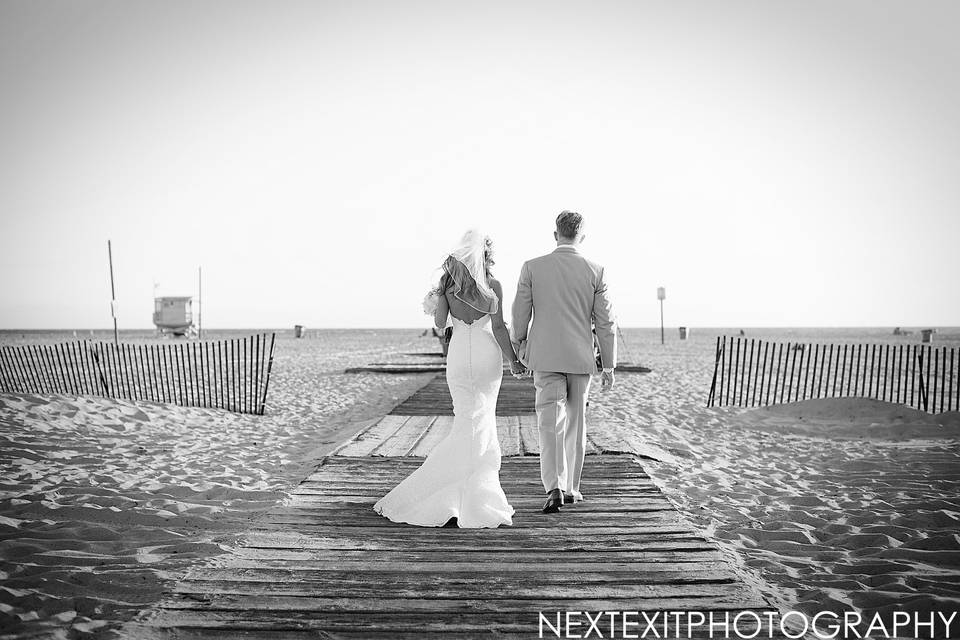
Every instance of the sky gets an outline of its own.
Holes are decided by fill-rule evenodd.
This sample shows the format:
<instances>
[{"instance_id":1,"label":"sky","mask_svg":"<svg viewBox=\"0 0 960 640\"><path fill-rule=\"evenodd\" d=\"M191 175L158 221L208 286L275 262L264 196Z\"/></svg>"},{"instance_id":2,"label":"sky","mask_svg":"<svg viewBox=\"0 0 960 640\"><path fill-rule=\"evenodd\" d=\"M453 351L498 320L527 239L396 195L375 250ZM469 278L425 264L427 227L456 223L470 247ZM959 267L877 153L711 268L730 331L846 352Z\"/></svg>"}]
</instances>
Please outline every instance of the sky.
<instances>
[{"instance_id":1,"label":"sky","mask_svg":"<svg viewBox=\"0 0 960 640\"><path fill-rule=\"evenodd\" d=\"M960 326L960 73L960 2L860 1L395 2L3 0L0 14L0 328L103 328L111 326L107 239L112 241L120 328L149 328L156 295L197 295L197 269L202 268L204 327L428 327L420 304L447 252L468 228L481 228L494 239L498 276L510 304L522 261L553 250L553 220L562 209L579 210L586 220L585 253L605 266L620 323L631 328L659 325L656 288L664 285L666 326Z\"/></svg>"}]
</instances>

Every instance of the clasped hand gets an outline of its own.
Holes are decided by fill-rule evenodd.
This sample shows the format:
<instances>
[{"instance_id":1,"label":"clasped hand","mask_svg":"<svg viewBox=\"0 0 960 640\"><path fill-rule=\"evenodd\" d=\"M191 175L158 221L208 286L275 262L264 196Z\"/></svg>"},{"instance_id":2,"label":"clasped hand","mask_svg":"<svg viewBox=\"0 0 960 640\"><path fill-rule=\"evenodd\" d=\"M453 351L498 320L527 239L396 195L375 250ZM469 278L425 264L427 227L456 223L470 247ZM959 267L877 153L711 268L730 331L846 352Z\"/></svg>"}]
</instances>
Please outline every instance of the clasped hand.
<instances>
[{"instance_id":1,"label":"clasped hand","mask_svg":"<svg viewBox=\"0 0 960 640\"><path fill-rule=\"evenodd\" d=\"M521 378L527 375L528 371L526 367L519 361L515 360L510 363L511 374L516 378Z\"/></svg>"}]
</instances>

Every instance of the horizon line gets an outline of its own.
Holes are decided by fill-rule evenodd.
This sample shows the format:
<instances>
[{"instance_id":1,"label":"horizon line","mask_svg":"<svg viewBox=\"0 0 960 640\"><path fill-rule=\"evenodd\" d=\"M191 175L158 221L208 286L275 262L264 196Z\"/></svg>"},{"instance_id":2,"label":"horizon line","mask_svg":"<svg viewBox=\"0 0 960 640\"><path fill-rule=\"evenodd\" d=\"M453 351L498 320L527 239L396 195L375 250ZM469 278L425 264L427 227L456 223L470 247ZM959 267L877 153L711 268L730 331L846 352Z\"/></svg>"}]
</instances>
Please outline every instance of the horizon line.
<instances>
[{"instance_id":1,"label":"horizon line","mask_svg":"<svg viewBox=\"0 0 960 640\"><path fill-rule=\"evenodd\" d=\"M663 329L678 329L682 327L689 329L813 329L883 329L890 328L913 329L960 329L960 324L954 325L896 325L892 324L868 325L842 325L672 325L664 325ZM320 326L300 325L306 330L428 330L433 327L413 326ZM114 332L114 327L59 327L26 328L22 327L8 328L0 327L1 332L75 331ZM225 327L216 327L204 328L203 331L237 331L241 330L258 331L294 331L293 327L259 327L247 326ZM643 326L619 325L618 329L642 329L659 330L661 325ZM156 332L156 327L124 327L117 331L147 331Z\"/></svg>"}]
</instances>

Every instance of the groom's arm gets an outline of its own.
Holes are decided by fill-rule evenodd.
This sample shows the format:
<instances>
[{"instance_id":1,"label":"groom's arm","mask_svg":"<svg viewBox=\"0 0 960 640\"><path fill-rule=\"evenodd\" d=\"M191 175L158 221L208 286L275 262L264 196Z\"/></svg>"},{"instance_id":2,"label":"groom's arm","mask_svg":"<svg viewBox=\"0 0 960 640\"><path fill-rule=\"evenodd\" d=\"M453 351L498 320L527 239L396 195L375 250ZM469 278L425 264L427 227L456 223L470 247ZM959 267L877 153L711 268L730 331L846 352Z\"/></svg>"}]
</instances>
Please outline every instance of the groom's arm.
<instances>
[{"instance_id":1,"label":"groom's arm","mask_svg":"<svg viewBox=\"0 0 960 640\"><path fill-rule=\"evenodd\" d=\"M528 263L523 263L512 308L512 324L511 328L514 343L518 344L527 338L528 329L532 314L532 296L531 277Z\"/></svg>"},{"instance_id":2,"label":"groom's arm","mask_svg":"<svg viewBox=\"0 0 960 640\"><path fill-rule=\"evenodd\" d=\"M598 282L595 292L593 304L593 313L598 340L600 346L601 358L604 369L616 368L617 362L617 352L616 323L607 285L604 276L604 271L601 266L598 277Z\"/></svg>"}]
</instances>

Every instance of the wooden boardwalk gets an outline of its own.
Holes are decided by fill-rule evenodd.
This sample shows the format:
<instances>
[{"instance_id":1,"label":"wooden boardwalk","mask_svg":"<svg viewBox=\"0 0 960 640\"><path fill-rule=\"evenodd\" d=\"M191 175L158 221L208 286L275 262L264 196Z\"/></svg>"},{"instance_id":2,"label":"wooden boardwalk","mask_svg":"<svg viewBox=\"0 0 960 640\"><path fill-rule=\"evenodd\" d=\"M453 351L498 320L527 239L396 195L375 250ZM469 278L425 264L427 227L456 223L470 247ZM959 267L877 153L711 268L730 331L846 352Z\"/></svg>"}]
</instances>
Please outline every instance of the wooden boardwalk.
<instances>
[{"instance_id":1,"label":"wooden boardwalk","mask_svg":"<svg viewBox=\"0 0 960 640\"><path fill-rule=\"evenodd\" d=\"M425 457L433 447L449 433L453 424L453 415L407 415L391 413L372 424L333 451L330 455L341 456L400 456ZM497 417L498 434L502 456L538 456L540 452L536 417L532 414ZM592 436L588 435L587 452L592 454L605 452L604 446L597 444Z\"/></svg>"},{"instance_id":2,"label":"wooden boardwalk","mask_svg":"<svg viewBox=\"0 0 960 640\"><path fill-rule=\"evenodd\" d=\"M190 571L152 613L124 629L130 638L538 638L541 611L552 624L566 611L611 612L665 611L768 612L771 606L744 584L714 544L685 522L631 454L588 455L582 485L586 501L563 508L559 514L542 515L543 490L540 481L535 419L528 413L497 418L502 451L501 485L516 511L513 526L485 530L425 528L392 523L371 510L374 503L421 463L421 458L451 429L451 415L404 415L394 411L341 445L293 490L290 500L266 513L230 552ZM629 446L619 435L591 439L591 453L608 451L608 442ZM416 406L430 408L425 392L416 398ZM689 637L708 637L706 627ZM547 626L542 637L558 637Z\"/></svg>"},{"instance_id":3,"label":"wooden boardwalk","mask_svg":"<svg viewBox=\"0 0 960 640\"><path fill-rule=\"evenodd\" d=\"M446 381L445 375L438 375L410 397L391 411L392 415L432 415L453 416L452 400ZM506 373L503 377L497 403L497 416L532 415L535 411L534 405L535 391L532 378L516 378Z\"/></svg>"},{"instance_id":4,"label":"wooden boardwalk","mask_svg":"<svg viewBox=\"0 0 960 640\"><path fill-rule=\"evenodd\" d=\"M421 361L398 363L371 363L365 366L347 368L344 372L349 374L356 373L384 373L397 374L428 373L432 372L436 373L445 372L446 368L445 362L441 360L434 360L430 361ZM623 363L616 366L616 372L643 373L648 373L652 370L645 366L629 363ZM406 354L410 355L420 355L418 354Z\"/></svg>"}]
</instances>

